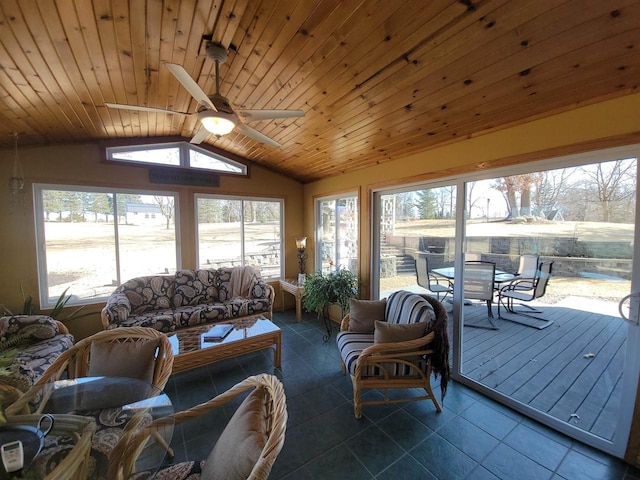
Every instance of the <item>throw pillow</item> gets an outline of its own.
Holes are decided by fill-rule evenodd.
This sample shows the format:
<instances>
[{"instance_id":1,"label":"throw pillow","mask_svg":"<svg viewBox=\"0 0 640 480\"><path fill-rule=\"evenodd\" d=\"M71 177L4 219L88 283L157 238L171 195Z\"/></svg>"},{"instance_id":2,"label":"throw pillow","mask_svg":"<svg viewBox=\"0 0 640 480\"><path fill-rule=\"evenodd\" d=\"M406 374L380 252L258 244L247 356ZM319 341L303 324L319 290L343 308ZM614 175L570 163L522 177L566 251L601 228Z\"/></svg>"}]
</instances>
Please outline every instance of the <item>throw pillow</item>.
<instances>
[{"instance_id":1,"label":"throw pillow","mask_svg":"<svg viewBox=\"0 0 640 480\"><path fill-rule=\"evenodd\" d=\"M106 342L92 342L90 353L90 363L87 376L126 377L140 379L152 384L155 365L155 353L158 346L158 340L151 339L146 341Z\"/></svg>"},{"instance_id":2,"label":"throw pillow","mask_svg":"<svg viewBox=\"0 0 640 480\"><path fill-rule=\"evenodd\" d=\"M391 324L386 322L376 321L375 323L374 338L374 343L378 343L401 342L416 339L426 335L427 322L422 322L407 324Z\"/></svg>"},{"instance_id":3,"label":"throw pillow","mask_svg":"<svg viewBox=\"0 0 640 480\"><path fill-rule=\"evenodd\" d=\"M351 332L366 333L370 333L374 331L375 321L385 321L385 317L386 299L378 300L359 300L351 298L349 306L349 326L348 330Z\"/></svg>"},{"instance_id":4,"label":"throw pillow","mask_svg":"<svg viewBox=\"0 0 640 480\"><path fill-rule=\"evenodd\" d=\"M236 411L223 431L207 459L201 476L201 480L244 480L248 478L262 451L267 439L267 431L265 417L266 390L259 388L253 391L242 403Z\"/></svg>"}]
</instances>

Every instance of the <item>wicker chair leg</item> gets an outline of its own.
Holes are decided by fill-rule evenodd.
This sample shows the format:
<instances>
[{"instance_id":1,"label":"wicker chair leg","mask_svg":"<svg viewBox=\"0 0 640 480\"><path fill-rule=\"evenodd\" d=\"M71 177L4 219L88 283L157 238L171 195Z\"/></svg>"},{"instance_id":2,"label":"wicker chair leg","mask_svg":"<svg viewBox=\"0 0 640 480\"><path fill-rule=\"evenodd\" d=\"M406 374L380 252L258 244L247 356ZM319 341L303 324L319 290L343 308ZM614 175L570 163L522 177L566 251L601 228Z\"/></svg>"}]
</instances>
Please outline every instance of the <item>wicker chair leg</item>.
<instances>
[{"instance_id":1,"label":"wicker chair leg","mask_svg":"<svg viewBox=\"0 0 640 480\"><path fill-rule=\"evenodd\" d=\"M361 390L353 375L351 376L354 396L354 414L357 419L360 419L362 416L362 409Z\"/></svg>"},{"instance_id":2,"label":"wicker chair leg","mask_svg":"<svg viewBox=\"0 0 640 480\"><path fill-rule=\"evenodd\" d=\"M343 375L347 374L346 373L346 366L344 362L344 360L343 362L341 358L341 370Z\"/></svg>"}]
</instances>

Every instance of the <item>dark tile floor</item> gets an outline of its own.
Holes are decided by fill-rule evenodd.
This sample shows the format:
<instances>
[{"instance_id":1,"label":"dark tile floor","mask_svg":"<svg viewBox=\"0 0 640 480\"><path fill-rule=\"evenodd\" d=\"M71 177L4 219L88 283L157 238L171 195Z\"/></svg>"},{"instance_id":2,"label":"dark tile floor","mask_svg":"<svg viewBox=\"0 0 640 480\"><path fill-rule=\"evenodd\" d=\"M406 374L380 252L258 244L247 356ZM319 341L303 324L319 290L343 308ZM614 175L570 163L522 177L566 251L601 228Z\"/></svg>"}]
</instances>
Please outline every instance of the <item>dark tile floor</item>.
<instances>
[{"instance_id":1,"label":"dark tile floor","mask_svg":"<svg viewBox=\"0 0 640 480\"><path fill-rule=\"evenodd\" d=\"M305 314L301 323L296 323L294 312L274 313L274 321L283 331L282 369L274 369L272 351L259 352L196 369L173 376L166 387L176 409L185 409L221 393L249 375L267 372L277 375L285 386L289 419L285 443L269 478L286 480L375 479L385 480L412 479L615 479L640 480L640 471L619 460L563 436L455 382L451 382L441 413L436 413L432 404L426 401L388 406L365 406L363 418L357 421L353 414L351 379L341 374L334 334L328 343L322 343L323 325L311 314ZM240 399L217 412L176 429L172 443L176 453L176 460L205 458Z\"/></svg>"}]
</instances>

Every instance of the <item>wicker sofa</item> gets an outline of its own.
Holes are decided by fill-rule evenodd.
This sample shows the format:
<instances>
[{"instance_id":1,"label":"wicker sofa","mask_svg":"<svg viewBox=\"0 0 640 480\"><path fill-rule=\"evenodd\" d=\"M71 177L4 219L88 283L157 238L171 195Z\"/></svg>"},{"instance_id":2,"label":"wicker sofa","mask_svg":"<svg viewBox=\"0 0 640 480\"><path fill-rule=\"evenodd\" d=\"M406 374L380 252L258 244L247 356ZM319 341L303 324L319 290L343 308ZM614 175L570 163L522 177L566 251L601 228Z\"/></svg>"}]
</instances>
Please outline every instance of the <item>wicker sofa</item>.
<instances>
[{"instance_id":1,"label":"wicker sofa","mask_svg":"<svg viewBox=\"0 0 640 480\"><path fill-rule=\"evenodd\" d=\"M0 355L4 352L16 350L9 367L5 369L0 377L0 402L5 406L16 400L21 394L26 392L44 373L47 369L60 355L74 344L74 338L62 323L44 315L17 315L0 317L0 343L3 349Z\"/></svg>"},{"instance_id":2,"label":"wicker sofa","mask_svg":"<svg viewBox=\"0 0 640 480\"><path fill-rule=\"evenodd\" d=\"M101 313L101 320L105 329L136 326L151 327L166 333L185 328L261 314L267 318L271 319L274 296L274 289L263 280L258 272L251 267L224 267L216 269L178 270L176 274L140 277L129 280L116 289L109 298Z\"/></svg>"}]
</instances>

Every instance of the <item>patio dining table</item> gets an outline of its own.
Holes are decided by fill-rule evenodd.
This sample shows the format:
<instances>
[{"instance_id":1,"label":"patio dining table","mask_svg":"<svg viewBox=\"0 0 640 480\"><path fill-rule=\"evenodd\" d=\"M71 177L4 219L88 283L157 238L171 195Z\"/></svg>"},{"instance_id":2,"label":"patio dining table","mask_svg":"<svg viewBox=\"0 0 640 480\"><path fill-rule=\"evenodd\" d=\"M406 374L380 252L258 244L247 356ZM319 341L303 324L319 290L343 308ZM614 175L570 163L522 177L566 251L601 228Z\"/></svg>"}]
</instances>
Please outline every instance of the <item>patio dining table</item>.
<instances>
[{"instance_id":1,"label":"patio dining table","mask_svg":"<svg viewBox=\"0 0 640 480\"><path fill-rule=\"evenodd\" d=\"M502 284L506 283L518 278L518 275L500 270L494 270L494 291L499 289ZM455 267L452 266L448 267L443 267L430 270L434 274L440 276L449 280L452 285L455 275ZM488 317L488 319L490 326L474 325L468 325L466 326L481 328L485 328L493 330L497 330L498 328L493 321L491 311ZM489 310L490 312L492 302L488 301ZM471 304L471 302L467 303L465 299L465 304Z\"/></svg>"},{"instance_id":2,"label":"patio dining table","mask_svg":"<svg viewBox=\"0 0 640 480\"><path fill-rule=\"evenodd\" d=\"M495 270L494 279L494 284L496 284L499 289L500 284L511 281L517 278L519 275L499 270ZM455 272L455 267L451 266L449 267L445 267L433 269L430 271L433 273L440 276L452 281L454 280Z\"/></svg>"}]
</instances>

